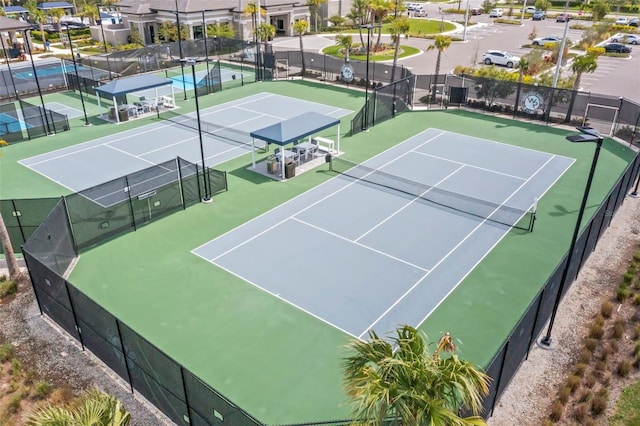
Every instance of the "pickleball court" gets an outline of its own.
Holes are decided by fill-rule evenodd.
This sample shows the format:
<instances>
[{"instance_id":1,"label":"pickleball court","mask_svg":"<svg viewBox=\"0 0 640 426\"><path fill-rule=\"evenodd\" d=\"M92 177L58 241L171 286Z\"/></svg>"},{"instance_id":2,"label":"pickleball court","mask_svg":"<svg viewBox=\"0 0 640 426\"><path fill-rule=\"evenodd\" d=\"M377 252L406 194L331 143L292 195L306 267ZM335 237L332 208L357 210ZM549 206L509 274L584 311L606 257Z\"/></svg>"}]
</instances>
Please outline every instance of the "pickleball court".
<instances>
[{"instance_id":1,"label":"pickleball court","mask_svg":"<svg viewBox=\"0 0 640 426\"><path fill-rule=\"evenodd\" d=\"M420 325L507 233L535 208L535 200L543 196L573 163L574 159L435 129L429 129L365 162L365 172L354 173L347 170L321 185L195 249L193 253L279 299L354 337L363 338L369 329L390 330L401 324ZM393 189L399 181L420 183L415 193ZM525 239L531 235L527 230L514 229L517 237ZM446 203L429 201L430 194L440 194L437 199ZM502 216L503 211L522 213ZM454 206L462 206L469 210L465 212ZM501 223L506 216L511 223Z\"/></svg>"},{"instance_id":2,"label":"pickleball court","mask_svg":"<svg viewBox=\"0 0 640 426\"><path fill-rule=\"evenodd\" d=\"M181 116L175 116L170 120L165 120L40 155L20 160L20 164L75 192L98 185L131 173L180 157L190 162L202 164L195 112ZM207 133L203 133L203 146L206 165L211 167L250 152L251 142L250 132L284 121L310 111L337 118L350 114L353 111L300 99L264 92L201 110L202 126Z\"/></svg>"}]
</instances>

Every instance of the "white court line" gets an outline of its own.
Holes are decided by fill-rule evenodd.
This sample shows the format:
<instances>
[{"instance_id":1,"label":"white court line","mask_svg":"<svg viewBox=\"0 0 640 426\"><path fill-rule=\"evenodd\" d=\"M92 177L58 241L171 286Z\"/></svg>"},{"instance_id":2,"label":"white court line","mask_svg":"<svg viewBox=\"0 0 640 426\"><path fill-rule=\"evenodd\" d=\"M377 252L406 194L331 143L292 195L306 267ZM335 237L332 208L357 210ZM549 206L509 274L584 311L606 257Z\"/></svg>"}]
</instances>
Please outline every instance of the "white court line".
<instances>
[{"instance_id":1,"label":"white court line","mask_svg":"<svg viewBox=\"0 0 640 426\"><path fill-rule=\"evenodd\" d=\"M108 143L103 145L101 145L107 147L124 154L143 161L148 163L152 165L155 165L155 163L128 152L113 146Z\"/></svg>"},{"instance_id":2,"label":"white court line","mask_svg":"<svg viewBox=\"0 0 640 426\"><path fill-rule=\"evenodd\" d=\"M343 240L361 247L379 254L399 262L426 272L429 272L429 269L424 268L407 261L406 261L384 252L350 239L342 236L318 226L312 224L302 220L295 217L291 217L290 219L316 229L320 231Z\"/></svg>"},{"instance_id":3,"label":"white court line","mask_svg":"<svg viewBox=\"0 0 640 426\"><path fill-rule=\"evenodd\" d=\"M358 237L355 241L359 241L361 239L398 214L416 201L420 199L427 193L452 176L466 166L461 164L461 166L443 178L438 182L434 185L421 193L420 195L416 196L410 201L380 222Z\"/></svg>"},{"instance_id":4,"label":"white court line","mask_svg":"<svg viewBox=\"0 0 640 426\"><path fill-rule=\"evenodd\" d=\"M248 283L258 289L303 312L320 321L341 331L347 335L356 338L358 337L349 332L319 316L301 307L282 297L278 294L272 292L266 289L237 273L211 260L205 258L197 253L193 253L197 256L211 263L232 275Z\"/></svg>"},{"instance_id":5,"label":"white court line","mask_svg":"<svg viewBox=\"0 0 640 426\"><path fill-rule=\"evenodd\" d=\"M527 178L525 178L505 173L482 167L472 165L454 160L447 159L443 157L436 156L434 155L413 150L417 154L434 158L440 160L462 165L482 171L486 171L491 173L508 177L519 180L523 180Z\"/></svg>"},{"instance_id":6,"label":"white court line","mask_svg":"<svg viewBox=\"0 0 640 426\"><path fill-rule=\"evenodd\" d=\"M247 108L243 108L239 107L236 109L238 109L256 114L260 114L264 116L268 116L276 118L281 120L285 120L285 118L283 117L277 116L270 114L265 114L259 111L254 110Z\"/></svg>"},{"instance_id":7,"label":"white court line","mask_svg":"<svg viewBox=\"0 0 640 426\"><path fill-rule=\"evenodd\" d=\"M265 229L261 232L229 249L211 260L214 261L223 256L246 244L256 238L262 235L297 215L309 209L342 191L359 182L359 180L353 180L352 182L316 201L304 208L286 217L272 226ZM267 214L272 211L277 209L281 206L286 205L304 194L304 193L268 211L246 223L252 222ZM441 133L422 143L421 146L427 143L445 133L445 131L441 131ZM214 239L209 241L192 250L192 252L216 240ZM217 239L232 232L238 228L234 228L216 238ZM401 156L388 161L385 165L397 160ZM392 149L393 147L385 151L372 158L375 158ZM339 177L338 175L334 178L321 185L325 184ZM402 156L407 154L411 151L407 151Z\"/></svg>"},{"instance_id":8,"label":"white court line","mask_svg":"<svg viewBox=\"0 0 640 426\"><path fill-rule=\"evenodd\" d=\"M486 219L481 222L440 260L432 268L429 272L406 293L392 305L393 306L389 309L361 333L359 337L360 337L373 327L378 322L388 313L391 308L395 306L426 278L434 270L452 254L458 249L458 247L474 234L480 227L486 223L489 219ZM503 234L485 253L468 271L449 291L423 319L420 323L420 326L426 319L457 287L493 249L510 231L508 227ZM546 162L542 165L507 198L504 202L506 202L514 196L535 176L540 173L555 156L556 155L551 155ZM492 214L500 208L498 207ZM548 187L551 188L553 184Z\"/></svg>"}]
</instances>

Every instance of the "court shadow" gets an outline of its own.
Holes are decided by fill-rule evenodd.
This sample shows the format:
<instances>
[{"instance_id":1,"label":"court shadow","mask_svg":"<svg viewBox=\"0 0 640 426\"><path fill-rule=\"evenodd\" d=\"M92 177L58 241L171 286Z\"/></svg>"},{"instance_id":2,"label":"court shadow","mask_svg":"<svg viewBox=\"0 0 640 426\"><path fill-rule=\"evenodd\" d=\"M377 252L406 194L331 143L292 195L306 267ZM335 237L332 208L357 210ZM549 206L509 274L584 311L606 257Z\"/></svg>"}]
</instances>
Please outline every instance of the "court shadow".
<instances>
[{"instance_id":1,"label":"court shadow","mask_svg":"<svg viewBox=\"0 0 640 426\"><path fill-rule=\"evenodd\" d=\"M555 217L564 216L564 215L577 213L580 209L567 210L564 206L560 205L556 205L553 207L557 210L549 212L549 215ZM593 208L597 208L601 205L597 204L592 204L594 205L590 205L586 206L586 210L588 210Z\"/></svg>"}]
</instances>

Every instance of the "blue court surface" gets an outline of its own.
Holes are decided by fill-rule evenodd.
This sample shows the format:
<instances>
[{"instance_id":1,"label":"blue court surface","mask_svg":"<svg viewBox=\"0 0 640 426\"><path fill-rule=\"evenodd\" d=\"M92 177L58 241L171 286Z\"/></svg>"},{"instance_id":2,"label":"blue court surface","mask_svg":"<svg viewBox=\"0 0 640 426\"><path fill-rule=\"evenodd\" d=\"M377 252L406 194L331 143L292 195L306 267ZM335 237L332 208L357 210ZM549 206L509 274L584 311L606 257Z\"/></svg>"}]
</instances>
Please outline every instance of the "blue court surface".
<instances>
[{"instance_id":1,"label":"blue court surface","mask_svg":"<svg viewBox=\"0 0 640 426\"><path fill-rule=\"evenodd\" d=\"M19 131L24 130L33 127L21 120L15 118L5 113L0 113L0 135L10 133L21 132Z\"/></svg>"},{"instance_id":2,"label":"blue court surface","mask_svg":"<svg viewBox=\"0 0 640 426\"><path fill-rule=\"evenodd\" d=\"M201 164L200 144L194 112L183 116L141 127L18 161L24 166L75 192L94 186L175 158L179 156L189 162ZM204 129L209 129L210 133L203 133L203 143L206 166L211 167L250 152L251 138L248 133L311 111L337 118L348 115L351 111L309 101L268 93L254 95L201 110ZM232 141L227 138L231 133L236 140Z\"/></svg>"},{"instance_id":3,"label":"blue court surface","mask_svg":"<svg viewBox=\"0 0 640 426\"><path fill-rule=\"evenodd\" d=\"M172 85L176 91L180 91L186 88L188 90L193 90L195 85L192 73L190 67L185 67L184 73L184 77L181 75L176 75L168 76L172 81ZM222 68L220 71L221 79L221 83L243 78L249 78L248 74L242 74L239 70ZM207 74L206 70L196 71L196 83L201 81ZM218 83L214 79L211 83Z\"/></svg>"},{"instance_id":4,"label":"blue court surface","mask_svg":"<svg viewBox=\"0 0 640 426\"><path fill-rule=\"evenodd\" d=\"M518 222L520 216L513 216L508 226L475 215L488 205L494 205L494 211L520 211L523 215L535 206L535 200L543 196L573 163L574 159L435 129L429 129L365 162L365 166L402 179L422 183L424 190L416 196L367 181L367 172L358 179L342 174L280 206L193 250L195 254L265 292L354 337L363 338L370 329L391 330L401 324L420 325L491 250ZM469 214L428 200L431 192L444 193L454 207L463 198L466 207L474 210L472 198L479 207L475 214ZM528 238L533 234L514 228L515 238ZM492 211L481 213L493 219Z\"/></svg>"}]
</instances>

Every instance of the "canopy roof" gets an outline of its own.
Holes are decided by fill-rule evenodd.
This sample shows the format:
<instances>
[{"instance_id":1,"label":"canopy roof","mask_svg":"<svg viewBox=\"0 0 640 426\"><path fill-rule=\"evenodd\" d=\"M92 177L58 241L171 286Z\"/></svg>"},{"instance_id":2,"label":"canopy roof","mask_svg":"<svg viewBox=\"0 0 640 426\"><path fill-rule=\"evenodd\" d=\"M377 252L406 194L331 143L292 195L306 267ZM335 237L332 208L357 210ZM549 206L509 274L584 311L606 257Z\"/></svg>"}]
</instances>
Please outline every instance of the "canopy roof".
<instances>
[{"instance_id":1,"label":"canopy roof","mask_svg":"<svg viewBox=\"0 0 640 426\"><path fill-rule=\"evenodd\" d=\"M15 31L31 29L31 25L25 22L1 16L0 17L0 31Z\"/></svg>"},{"instance_id":2,"label":"canopy roof","mask_svg":"<svg viewBox=\"0 0 640 426\"><path fill-rule=\"evenodd\" d=\"M28 13L28 10L25 8L21 6L6 6L2 9L4 9L5 13L9 14L10 13Z\"/></svg>"},{"instance_id":3,"label":"canopy roof","mask_svg":"<svg viewBox=\"0 0 640 426\"><path fill-rule=\"evenodd\" d=\"M284 121L255 131L250 133L251 137L279 145L283 146L325 129L339 124L341 120L314 112L308 112Z\"/></svg>"},{"instance_id":4,"label":"canopy roof","mask_svg":"<svg viewBox=\"0 0 640 426\"><path fill-rule=\"evenodd\" d=\"M67 2L46 2L38 4L37 9L44 10L54 9L56 8L69 9L73 9L73 5Z\"/></svg>"},{"instance_id":5,"label":"canopy roof","mask_svg":"<svg viewBox=\"0 0 640 426\"><path fill-rule=\"evenodd\" d=\"M111 96L117 96L138 91L159 87L167 85L172 85L172 80L151 75L140 75L116 80L95 88L96 91Z\"/></svg>"}]
</instances>

